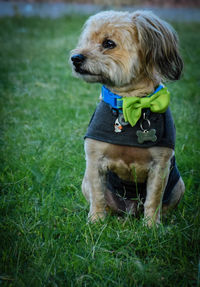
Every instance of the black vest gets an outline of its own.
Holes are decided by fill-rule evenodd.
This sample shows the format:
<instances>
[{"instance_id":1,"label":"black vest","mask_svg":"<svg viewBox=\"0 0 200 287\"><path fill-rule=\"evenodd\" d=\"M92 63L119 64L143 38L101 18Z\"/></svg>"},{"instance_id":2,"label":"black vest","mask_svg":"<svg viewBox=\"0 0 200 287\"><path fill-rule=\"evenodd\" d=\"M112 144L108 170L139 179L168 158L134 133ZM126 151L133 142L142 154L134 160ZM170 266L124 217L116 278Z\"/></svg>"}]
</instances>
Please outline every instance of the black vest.
<instances>
[{"instance_id":1,"label":"black vest","mask_svg":"<svg viewBox=\"0 0 200 287\"><path fill-rule=\"evenodd\" d=\"M151 124L150 128L156 130L157 139L155 142L147 141L141 144L137 142L137 138L136 131L141 130L140 126L141 118L133 128L130 124L123 126L123 131L117 134L114 130L114 125L116 120L118 116L118 111L113 109L110 105L102 101L98 105L92 117L90 122L86 133L85 138L90 138L109 143L129 146L140 147L149 148L147 147L159 146L168 147L174 149L175 145L175 128L171 113L169 107L166 112L161 114L157 113L153 113L148 109L146 109L148 113L148 118Z\"/></svg>"},{"instance_id":2,"label":"black vest","mask_svg":"<svg viewBox=\"0 0 200 287\"><path fill-rule=\"evenodd\" d=\"M91 119L86 133L85 138L89 138L109 143L114 144L137 147L143 148L147 148L155 146L168 147L174 150L175 146L175 134L176 136L175 128L171 113L169 107L165 113L152 113L149 108L144 110L148 115L148 119L150 122L150 129L155 129L157 138L155 142L149 141L145 141L142 143L138 143L137 131L142 129L140 126L142 119L139 119L135 126L132 128L130 124L123 126L122 132L116 133L114 128L115 122L119 114L118 110L113 109L110 105L102 101L98 105ZM112 191L118 194L127 198L132 198L136 189L141 189L141 193L144 193L146 190L146 184L137 184L137 186L133 183L123 181L117 177L118 176L110 171L107 175L107 187ZM177 182L180 176L174 157L171 162L171 170L168 182L165 190L163 199L163 203L168 203L170 199L171 192L173 188Z\"/></svg>"}]
</instances>

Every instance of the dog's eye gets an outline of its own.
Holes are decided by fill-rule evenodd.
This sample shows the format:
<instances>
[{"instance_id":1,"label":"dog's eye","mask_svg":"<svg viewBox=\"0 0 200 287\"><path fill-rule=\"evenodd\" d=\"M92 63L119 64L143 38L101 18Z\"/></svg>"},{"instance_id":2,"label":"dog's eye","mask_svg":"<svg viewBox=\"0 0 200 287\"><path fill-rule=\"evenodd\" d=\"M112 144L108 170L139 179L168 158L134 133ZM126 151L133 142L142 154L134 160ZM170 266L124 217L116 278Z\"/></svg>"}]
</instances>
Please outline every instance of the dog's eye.
<instances>
[{"instance_id":1,"label":"dog's eye","mask_svg":"<svg viewBox=\"0 0 200 287\"><path fill-rule=\"evenodd\" d=\"M103 41L102 46L106 49L112 49L116 47L116 46L115 42L109 39L107 39Z\"/></svg>"}]
</instances>

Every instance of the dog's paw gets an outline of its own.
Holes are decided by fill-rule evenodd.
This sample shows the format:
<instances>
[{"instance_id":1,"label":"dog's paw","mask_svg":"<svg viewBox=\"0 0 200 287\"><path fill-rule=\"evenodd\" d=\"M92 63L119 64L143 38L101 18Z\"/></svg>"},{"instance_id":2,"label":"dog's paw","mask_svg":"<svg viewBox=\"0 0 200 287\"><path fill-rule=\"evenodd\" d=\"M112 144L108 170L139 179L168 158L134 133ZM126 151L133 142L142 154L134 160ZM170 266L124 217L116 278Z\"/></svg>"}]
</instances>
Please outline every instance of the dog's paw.
<instances>
[{"instance_id":1,"label":"dog's paw","mask_svg":"<svg viewBox=\"0 0 200 287\"><path fill-rule=\"evenodd\" d=\"M98 221L103 221L106 217L106 212L100 212L96 213L89 213L88 216L88 222L90 223L94 223Z\"/></svg>"},{"instance_id":2,"label":"dog's paw","mask_svg":"<svg viewBox=\"0 0 200 287\"><path fill-rule=\"evenodd\" d=\"M143 222L144 226L151 228L154 227L158 227L160 224L160 219L156 218L158 219L148 217L144 217Z\"/></svg>"}]
</instances>

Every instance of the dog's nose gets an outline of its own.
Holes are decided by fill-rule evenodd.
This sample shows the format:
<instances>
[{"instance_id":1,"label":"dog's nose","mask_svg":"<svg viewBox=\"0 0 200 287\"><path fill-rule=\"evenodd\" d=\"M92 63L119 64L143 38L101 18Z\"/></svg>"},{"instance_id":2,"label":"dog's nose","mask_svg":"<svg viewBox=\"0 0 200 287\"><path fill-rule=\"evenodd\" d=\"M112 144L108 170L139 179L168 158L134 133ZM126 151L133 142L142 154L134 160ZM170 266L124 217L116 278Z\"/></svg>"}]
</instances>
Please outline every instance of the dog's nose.
<instances>
[{"instance_id":1,"label":"dog's nose","mask_svg":"<svg viewBox=\"0 0 200 287\"><path fill-rule=\"evenodd\" d=\"M85 61L86 57L82 54L75 54L77 55L73 55L71 58L71 60L76 67L79 66Z\"/></svg>"}]
</instances>

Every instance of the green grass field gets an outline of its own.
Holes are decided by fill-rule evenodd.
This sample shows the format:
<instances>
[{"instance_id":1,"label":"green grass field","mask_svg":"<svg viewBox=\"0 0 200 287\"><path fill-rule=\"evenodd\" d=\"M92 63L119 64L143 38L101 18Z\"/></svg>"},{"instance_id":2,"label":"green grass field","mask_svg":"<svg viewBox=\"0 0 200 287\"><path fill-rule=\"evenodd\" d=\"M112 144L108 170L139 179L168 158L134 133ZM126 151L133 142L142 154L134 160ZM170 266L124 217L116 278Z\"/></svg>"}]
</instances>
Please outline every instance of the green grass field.
<instances>
[{"instance_id":1,"label":"green grass field","mask_svg":"<svg viewBox=\"0 0 200 287\"><path fill-rule=\"evenodd\" d=\"M6 18L0 20L0 110L1 126L0 153L1 157L0 166L1 197L0 202L0 286L18 286L22 287L57 286L147 286L198 286L200 282L198 275L200 232L199 202L200 198L200 175L199 171L200 153L200 119L199 114L200 106L199 87L200 71L198 62L200 53L199 24L173 23L180 36L181 51L185 64L184 76L179 82L167 84L171 93L171 107L177 130L176 156L178 165L186 186L186 193L178 209L170 214L157 229L144 227L143 221L126 216L120 220L116 217L109 217L103 222L92 225L87 223L88 206L81 192L81 183L85 166L83 146L83 137L89 121L98 100L100 85L90 85L72 77L68 63L69 51L75 47L85 17L74 16L55 20L34 18L30 19L18 17L12 19Z\"/></svg>"}]
</instances>

